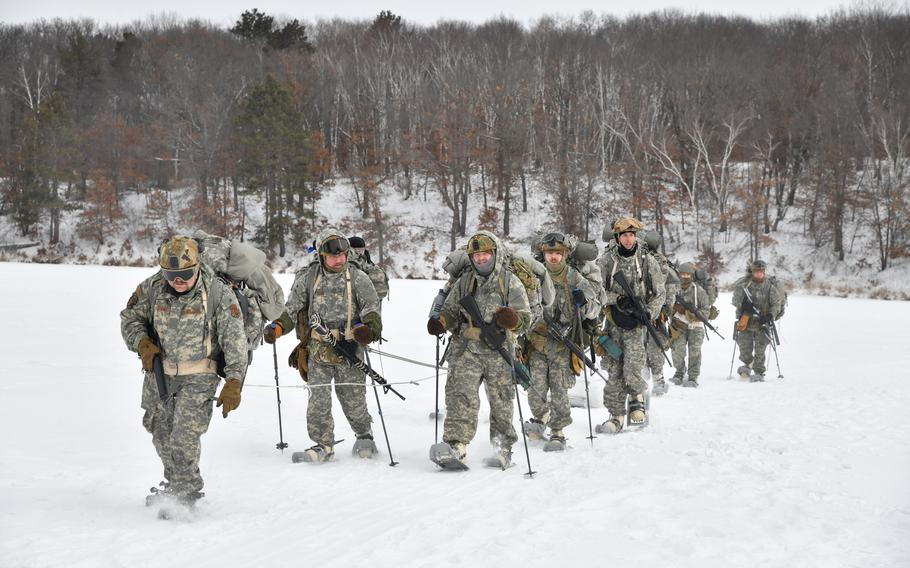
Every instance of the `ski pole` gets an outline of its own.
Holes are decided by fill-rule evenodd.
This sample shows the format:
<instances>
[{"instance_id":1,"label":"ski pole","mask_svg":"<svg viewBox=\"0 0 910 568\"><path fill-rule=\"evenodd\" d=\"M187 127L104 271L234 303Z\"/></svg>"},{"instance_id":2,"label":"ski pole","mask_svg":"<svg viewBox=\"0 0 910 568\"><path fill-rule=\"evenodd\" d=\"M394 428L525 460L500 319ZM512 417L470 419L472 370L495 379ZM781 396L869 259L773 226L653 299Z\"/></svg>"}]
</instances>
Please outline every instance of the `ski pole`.
<instances>
[{"instance_id":1,"label":"ski pole","mask_svg":"<svg viewBox=\"0 0 910 568\"><path fill-rule=\"evenodd\" d=\"M585 385L587 410L589 426L589 438L592 448L594 447L593 439L596 437L593 432L591 411L589 389L589 384L587 367L582 361L582 366ZM581 317L580 306L576 303L576 320L578 324L578 337L579 345L583 345L583 333L581 323ZM572 356L570 352L570 359Z\"/></svg>"},{"instance_id":2,"label":"ski pole","mask_svg":"<svg viewBox=\"0 0 910 568\"><path fill-rule=\"evenodd\" d=\"M371 379L377 406L378 411L380 418L387 449L389 453L390 461L389 465L393 467L399 463L394 460L390 444L389 439L379 396L378 395L378 390L376 381L371 375ZM369 354L365 349L364 354L368 366L370 365Z\"/></svg>"},{"instance_id":3,"label":"ski pole","mask_svg":"<svg viewBox=\"0 0 910 568\"><path fill-rule=\"evenodd\" d=\"M277 348L275 343L273 341L273 359L275 375L274 375L276 390L277 405L279 426L279 431L280 441L276 444L276 448L282 451L289 446L283 440L283 433L281 409L281 403L278 372L277 353Z\"/></svg>"},{"instance_id":4,"label":"ski pole","mask_svg":"<svg viewBox=\"0 0 910 568\"><path fill-rule=\"evenodd\" d=\"M730 371L729 369L728 380L733 378L733 374L732 374L735 357L737 346L736 340L738 336L737 323L738 322L734 322L733 344L733 351L731 356Z\"/></svg>"},{"instance_id":5,"label":"ski pole","mask_svg":"<svg viewBox=\"0 0 910 568\"><path fill-rule=\"evenodd\" d=\"M435 442L437 445L439 441L438 437L439 415L439 373L440 345L441 339L438 335L436 338L436 351L435 355L436 359L435 374L436 381L435 386L435 411L434 415L435 423Z\"/></svg>"},{"instance_id":6,"label":"ski pole","mask_svg":"<svg viewBox=\"0 0 910 568\"><path fill-rule=\"evenodd\" d=\"M518 382L516 378L516 372L513 363L512 368L512 375L516 397L516 401L518 408L520 429L522 433L528 468L528 472L523 474L531 479L536 472L532 470L531 465L527 440L527 437L523 427L524 423L523 414L520 399L518 388Z\"/></svg>"},{"instance_id":7,"label":"ski pole","mask_svg":"<svg viewBox=\"0 0 910 568\"><path fill-rule=\"evenodd\" d=\"M781 371L777 346L776 335L772 335L771 333L766 333L770 342L773 351L775 356L776 364L778 371L778 377L776 378L782 379L784 377Z\"/></svg>"}]
</instances>

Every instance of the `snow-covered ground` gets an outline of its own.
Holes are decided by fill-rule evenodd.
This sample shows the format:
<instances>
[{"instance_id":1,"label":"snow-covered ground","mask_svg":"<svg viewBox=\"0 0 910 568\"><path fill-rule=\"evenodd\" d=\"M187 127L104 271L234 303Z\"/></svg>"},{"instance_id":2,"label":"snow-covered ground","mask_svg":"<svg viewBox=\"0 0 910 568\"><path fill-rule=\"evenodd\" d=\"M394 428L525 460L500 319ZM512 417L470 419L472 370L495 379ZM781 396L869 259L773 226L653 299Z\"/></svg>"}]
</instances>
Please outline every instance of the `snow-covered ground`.
<instances>
[{"instance_id":1,"label":"snow-covered ground","mask_svg":"<svg viewBox=\"0 0 910 568\"><path fill-rule=\"evenodd\" d=\"M160 481L160 464L141 424L139 363L120 340L118 314L133 289L152 269L0 263L0 378L0 567L14 567L467 566L826 566L910 566L910 432L907 331L910 303L793 296L781 327L783 380L776 379L772 361L767 383L753 384L727 379L733 342L707 341L700 389L675 389L653 403L651 425L647 430L588 441L585 409L575 409L566 454L544 454L538 444L530 448L534 479L525 478L524 451L516 445L518 466L504 472L481 468L480 459L490 452L485 417L469 452L467 473L439 472L426 456L433 437L434 380L398 387L407 399L381 398L397 467L390 467L381 434L382 460L363 461L350 457L351 431L336 407L337 460L320 466L291 463L289 452L309 447L304 418L308 396L295 372L284 363L294 341L285 337L278 344L286 452L277 451L278 429L271 353L267 346L257 351L240 408L224 421L217 412L203 441L202 469L207 497L191 521L163 522L143 503L148 487ZM425 314L439 283L428 281L394 281L385 316L387 351L432 362L436 343L425 331ZM374 357L384 375L394 381L432 377L434 370ZM720 323L725 336L733 317L728 295L720 295ZM604 409L595 409L594 421L605 420ZM380 433L373 396L367 397ZM591 392L599 399L599 379ZM291 276L280 276L287 290Z\"/></svg>"}]
</instances>

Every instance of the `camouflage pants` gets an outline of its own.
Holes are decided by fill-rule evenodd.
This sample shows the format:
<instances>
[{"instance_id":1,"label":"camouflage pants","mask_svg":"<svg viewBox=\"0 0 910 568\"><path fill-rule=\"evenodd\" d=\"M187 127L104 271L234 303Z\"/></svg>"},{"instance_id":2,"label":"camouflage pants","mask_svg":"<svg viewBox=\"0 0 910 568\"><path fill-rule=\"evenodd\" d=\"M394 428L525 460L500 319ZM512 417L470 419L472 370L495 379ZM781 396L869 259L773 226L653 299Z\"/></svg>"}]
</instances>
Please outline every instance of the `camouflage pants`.
<instances>
[{"instance_id":1,"label":"camouflage pants","mask_svg":"<svg viewBox=\"0 0 910 568\"><path fill-rule=\"evenodd\" d=\"M608 356L601 359L603 365L608 370L609 379L605 385L603 397L604 405L612 416L625 415L625 401L627 395L644 394L647 389L647 384L641 376L641 372L646 362L645 339L644 335L646 332L644 326L639 326L632 330L626 330L616 327L611 328L612 337L620 346L623 350L623 356L619 362Z\"/></svg>"},{"instance_id":2,"label":"camouflage pants","mask_svg":"<svg viewBox=\"0 0 910 568\"><path fill-rule=\"evenodd\" d=\"M446 413L444 424L443 440L448 443L461 442L467 444L472 441L476 433L480 404L479 387L483 382L490 407L490 443L509 450L517 440L517 434L512 423L515 391L511 368L498 353L481 346L476 341L472 349L467 345L468 341L456 336L453 340L445 389Z\"/></svg>"},{"instance_id":3,"label":"camouflage pants","mask_svg":"<svg viewBox=\"0 0 910 568\"><path fill-rule=\"evenodd\" d=\"M354 383L358 385L365 385L365 373L344 363L330 365L316 361L312 350L309 357L308 387L310 387L306 418L309 437L316 443L327 446L334 446L334 422L332 413L331 383ZM346 418L355 435L371 434L372 419L367 408L365 386L341 385L333 386Z\"/></svg>"},{"instance_id":4,"label":"camouflage pants","mask_svg":"<svg viewBox=\"0 0 910 568\"><path fill-rule=\"evenodd\" d=\"M686 373L687 369L686 362L687 352L688 350L688 379L696 381L700 373L701 359L701 351L705 336L705 332L704 328L699 327L697 328L692 328L686 331L681 331L679 336L672 345L672 358L676 377L682 379Z\"/></svg>"},{"instance_id":5,"label":"camouflage pants","mask_svg":"<svg viewBox=\"0 0 910 568\"><path fill-rule=\"evenodd\" d=\"M664 351L650 336L645 329L646 366L649 368L652 377L661 377L659 382L663 381L663 374L665 363Z\"/></svg>"},{"instance_id":6,"label":"camouflage pants","mask_svg":"<svg viewBox=\"0 0 910 568\"><path fill-rule=\"evenodd\" d=\"M169 483L169 488L179 496L202 490L204 483L199 470L199 462L201 451L201 436L207 431L212 415L215 392L220 380L215 374L198 374L173 377L165 376L170 396L163 404L159 399L155 378L152 373L146 373L143 385L142 406L145 410L143 425L152 435L154 446L164 467L164 477Z\"/></svg>"},{"instance_id":7,"label":"camouflage pants","mask_svg":"<svg viewBox=\"0 0 910 568\"><path fill-rule=\"evenodd\" d=\"M532 351L529 360L532 383L528 391L528 399L532 414L537 420L543 420L546 414L550 414L549 425L552 430L560 430L572 423L568 391L576 383L576 377L570 368L569 351L565 348L557 349L553 340L547 338L546 352ZM547 394L549 390L549 403Z\"/></svg>"},{"instance_id":8,"label":"camouflage pants","mask_svg":"<svg viewBox=\"0 0 910 568\"><path fill-rule=\"evenodd\" d=\"M756 374L764 375L766 368L766 351L770 341L765 332L762 328L754 328L750 327L745 331L737 333L736 341L740 352L739 358L745 365L750 366Z\"/></svg>"}]
</instances>

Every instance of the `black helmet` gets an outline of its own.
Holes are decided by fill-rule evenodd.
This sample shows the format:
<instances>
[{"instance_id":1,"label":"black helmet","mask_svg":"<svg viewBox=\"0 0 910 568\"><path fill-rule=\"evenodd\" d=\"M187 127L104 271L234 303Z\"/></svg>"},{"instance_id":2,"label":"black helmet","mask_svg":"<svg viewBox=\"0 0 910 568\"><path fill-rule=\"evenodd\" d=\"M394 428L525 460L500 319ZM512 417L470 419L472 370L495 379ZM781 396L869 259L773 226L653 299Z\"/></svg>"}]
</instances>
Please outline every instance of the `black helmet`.
<instances>
[{"instance_id":1,"label":"black helmet","mask_svg":"<svg viewBox=\"0 0 910 568\"><path fill-rule=\"evenodd\" d=\"M767 263L762 260L756 259L751 262L749 268L751 272L762 271L767 271Z\"/></svg>"}]
</instances>

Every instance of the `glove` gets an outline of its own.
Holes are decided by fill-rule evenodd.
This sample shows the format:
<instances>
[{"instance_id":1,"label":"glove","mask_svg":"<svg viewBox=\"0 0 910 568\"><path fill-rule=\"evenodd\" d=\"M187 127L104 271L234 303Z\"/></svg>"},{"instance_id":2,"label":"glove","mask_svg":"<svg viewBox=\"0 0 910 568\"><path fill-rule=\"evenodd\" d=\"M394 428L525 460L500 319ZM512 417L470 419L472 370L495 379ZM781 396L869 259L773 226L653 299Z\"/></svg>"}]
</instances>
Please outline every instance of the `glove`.
<instances>
[{"instance_id":1,"label":"glove","mask_svg":"<svg viewBox=\"0 0 910 568\"><path fill-rule=\"evenodd\" d=\"M772 317L771 316L766 314L767 315L760 315L755 318L755 321L760 325L767 325L772 321Z\"/></svg>"},{"instance_id":2,"label":"glove","mask_svg":"<svg viewBox=\"0 0 910 568\"><path fill-rule=\"evenodd\" d=\"M621 310L626 312L634 310L634 301L630 298L626 296L619 296L616 302L617 307Z\"/></svg>"},{"instance_id":3,"label":"glove","mask_svg":"<svg viewBox=\"0 0 910 568\"><path fill-rule=\"evenodd\" d=\"M677 314L684 315L686 310L678 303L674 305L674 309Z\"/></svg>"},{"instance_id":4,"label":"glove","mask_svg":"<svg viewBox=\"0 0 910 568\"><path fill-rule=\"evenodd\" d=\"M373 341L375 337L370 327L362 323L357 323L352 329L352 333L355 341L362 345L367 345Z\"/></svg>"},{"instance_id":5,"label":"glove","mask_svg":"<svg viewBox=\"0 0 910 568\"><path fill-rule=\"evenodd\" d=\"M222 412L223 417L226 418L229 413L239 407L241 400L241 383L239 379L227 379L217 400L217 407L223 407Z\"/></svg>"},{"instance_id":6,"label":"glove","mask_svg":"<svg viewBox=\"0 0 910 568\"><path fill-rule=\"evenodd\" d=\"M155 356L161 353L160 349L151 338L147 336L142 336L138 345L138 351L142 362L142 366L145 371L151 371L153 367L153 361Z\"/></svg>"},{"instance_id":7,"label":"glove","mask_svg":"<svg viewBox=\"0 0 910 568\"><path fill-rule=\"evenodd\" d=\"M429 318L427 325L427 330L430 335L438 336L445 333L446 329L444 322L439 318Z\"/></svg>"},{"instance_id":8,"label":"glove","mask_svg":"<svg viewBox=\"0 0 910 568\"><path fill-rule=\"evenodd\" d=\"M573 304L574 303L576 307L580 307L584 306L587 302L587 298L585 297L584 292L580 289L574 288L572 291Z\"/></svg>"},{"instance_id":9,"label":"glove","mask_svg":"<svg viewBox=\"0 0 910 568\"><path fill-rule=\"evenodd\" d=\"M265 327L263 334L263 338L266 343L270 344L274 344L276 340L283 335L283 328L280 322L275 321Z\"/></svg>"},{"instance_id":10,"label":"glove","mask_svg":"<svg viewBox=\"0 0 910 568\"><path fill-rule=\"evenodd\" d=\"M518 314L513 308L506 306L502 306L497 309L494 315L494 319L497 325L505 329L513 330L518 326L519 320Z\"/></svg>"}]
</instances>

